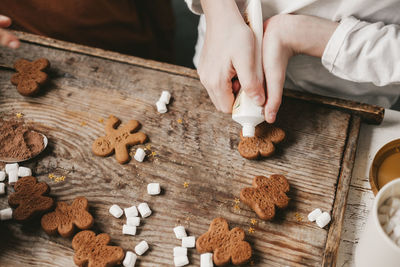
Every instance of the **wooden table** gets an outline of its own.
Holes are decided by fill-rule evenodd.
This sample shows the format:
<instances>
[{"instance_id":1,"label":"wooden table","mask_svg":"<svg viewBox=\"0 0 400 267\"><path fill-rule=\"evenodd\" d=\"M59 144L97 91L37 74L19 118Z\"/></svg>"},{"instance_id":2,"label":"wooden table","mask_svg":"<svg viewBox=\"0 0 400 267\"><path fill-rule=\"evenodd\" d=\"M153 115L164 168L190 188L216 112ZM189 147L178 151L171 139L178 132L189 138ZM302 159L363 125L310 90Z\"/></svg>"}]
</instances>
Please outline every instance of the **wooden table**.
<instances>
[{"instance_id":1,"label":"wooden table","mask_svg":"<svg viewBox=\"0 0 400 267\"><path fill-rule=\"evenodd\" d=\"M25 121L35 123L37 129L49 136L49 146L44 154L25 165L31 167L39 180L48 182L56 200L70 201L77 196L87 196L95 222L94 231L109 233L114 243L130 251L141 239L149 242L151 250L139 258L137 266L167 266L173 264L172 248L180 245L171 228L179 224L184 225L190 235L198 236L205 232L213 218L220 216L227 218L231 227L239 226L246 230L247 238L254 250L253 266L329 266L335 265L360 124L360 116L369 120L379 121L384 113L382 109L350 102L287 91L277 124L287 132L287 140L279 146L274 157L259 161L244 160L237 151L240 127L231 120L230 115L216 112L193 70L54 40L23 33L16 33L23 40L21 48L15 51L0 48L0 106L1 116L23 112ZM73 252L70 239L45 235L38 223L23 225L10 221L0 223L0 266L73 266ZM102 121L112 114L125 121L136 118L143 124L142 131L149 135L152 153L142 164L133 160L124 165L118 164L114 157L102 158L94 156L91 151L91 143L105 132ZM279 212L274 221L266 222L259 220L253 226L250 220L256 218L254 212L241 203L234 205L242 187L250 186L254 175L269 175L274 173L285 174L291 185L291 201L287 210ZM44 94L34 98L26 98L19 95L9 81L13 72L10 68L15 60L20 57L31 59L45 57L50 60L52 81ZM108 208L115 203L124 208L141 202L148 202L154 213L144 220L136 236L123 236L120 231L126 219L115 219L108 212ZM307 221L307 213L318 207L331 213L333 219L329 227L322 229ZM162 90L168 90L174 95L167 114L157 114L155 104ZM160 182L164 192L159 196L147 196L146 185L151 182ZM199 266L199 254L191 248L189 258L192 266ZM65 181L56 183L48 178L49 173L66 176ZM0 198L0 208L8 207L7 200L4 196ZM255 233L248 233L250 227L255 229Z\"/></svg>"}]
</instances>

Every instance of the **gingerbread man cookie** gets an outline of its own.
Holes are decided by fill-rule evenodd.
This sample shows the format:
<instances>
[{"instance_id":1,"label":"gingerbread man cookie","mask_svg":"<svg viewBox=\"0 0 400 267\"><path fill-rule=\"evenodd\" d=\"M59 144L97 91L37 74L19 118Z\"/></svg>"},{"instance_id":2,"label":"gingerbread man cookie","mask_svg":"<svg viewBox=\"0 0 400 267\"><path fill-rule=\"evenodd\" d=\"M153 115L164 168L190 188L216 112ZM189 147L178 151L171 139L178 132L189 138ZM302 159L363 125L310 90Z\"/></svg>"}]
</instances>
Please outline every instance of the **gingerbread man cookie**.
<instances>
[{"instance_id":1,"label":"gingerbread man cookie","mask_svg":"<svg viewBox=\"0 0 400 267\"><path fill-rule=\"evenodd\" d=\"M77 266L100 267L105 267L114 266L118 264L123 260L124 256L124 252L122 248L117 246L111 246L107 245L110 241L110 235L103 233L96 236L95 232L88 230L83 231L75 235L72 241L72 248L75 250L74 261Z\"/></svg>"},{"instance_id":2,"label":"gingerbread man cookie","mask_svg":"<svg viewBox=\"0 0 400 267\"><path fill-rule=\"evenodd\" d=\"M252 256L252 250L250 244L244 240L245 238L245 232L240 228L236 227L230 230L227 221L223 218L219 217L214 219L211 223L208 231L199 237L196 242L196 248L199 253L213 252L213 261L217 266L221 266L227 264L231 261L235 265L245 264Z\"/></svg>"},{"instance_id":3,"label":"gingerbread man cookie","mask_svg":"<svg viewBox=\"0 0 400 267\"><path fill-rule=\"evenodd\" d=\"M31 96L37 93L42 85L47 81L48 75L44 71L49 68L50 64L48 60L44 58L40 58L32 62L24 59L20 59L15 62L14 67L18 73L12 75L11 79L11 83L17 86L17 90L21 95L26 96Z\"/></svg>"},{"instance_id":4,"label":"gingerbread man cookie","mask_svg":"<svg viewBox=\"0 0 400 267\"><path fill-rule=\"evenodd\" d=\"M290 188L289 184L286 178L282 175L273 174L268 178L264 176L256 176L253 181L253 188L245 188L241 190L240 197L241 201L253 209L260 218L264 220L268 220L272 219L275 215L275 205L279 208L285 208L288 206L289 200L288 196L286 194Z\"/></svg>"},{"instance_id":5,"label":"gingerbread man cookie","mask_svg":"<svg viewBox=\"0 0 400 267\"><path fill-rule=\"evenodd\" d=\"M15 193L11 194L8 199L9 204L11 207L16 208L13 213L13 218L18 221L22 222L26 222L32 218L36 215L41 214L48 211L52 208L54 204L54 200L50 197L46 196L50 190L49 186L44 182L38 183L36 178L32 176L28 176L20 179L15 183L14 187Z\"/></svg>"},{"instance_id":6,"label":"gingerbread man cookie","mask_svg":"<svg viewBox=\"0 0 400 267\"><path fill-rule=\"evenodd\" d=\"M284 140L285 136L285 132L281 129L269 124L265 122L260 124L256 128L254 137L243 137L242 133L240 133L241 140L238 146L238 150L241 156L247 159L256 159L260 157L267 157L273 154L275 150L274 144L277 144Z\"/></svg>"},{"instance_id":7,"label":"gingerbread man cookie","mask_svg":"<svg viewBox=\"0 0 400 267\"><path fill-rule=\"evenodd\" d=\"M57 202L56 207L54 211L46 214L42 217L41 222L42 227L46 233L50 235L58 233L63 237L67 237L71 236L74 232L75 226L82 230L87 230L93 226L94 220L92 216L88 211L88 200L84 197L78 197L74 199L73 204L69 205L64 202Z\"/></svg>"},{"instance_id":8,"label":"gingerbread man cookie","mask_svg":"<svg viewBox=\"0 0 400 267\"><path fill-rule=\"evenodd\" d=\"M125 163L130 159L127 147L128 146L139 144L143 144L147 140L147 136L143 132L138 132L134 133L140 126L139 122L135 120L131 120L126 124L120 126L116 128L120 122L120 120L114 116L112 114L108 119L105 126L106 136L100 137L96 140L94 142L92 146L92 150L95 155L104 157L110 155L115 151L116 158L119 163Z\"/></svg>"}]
</instances>

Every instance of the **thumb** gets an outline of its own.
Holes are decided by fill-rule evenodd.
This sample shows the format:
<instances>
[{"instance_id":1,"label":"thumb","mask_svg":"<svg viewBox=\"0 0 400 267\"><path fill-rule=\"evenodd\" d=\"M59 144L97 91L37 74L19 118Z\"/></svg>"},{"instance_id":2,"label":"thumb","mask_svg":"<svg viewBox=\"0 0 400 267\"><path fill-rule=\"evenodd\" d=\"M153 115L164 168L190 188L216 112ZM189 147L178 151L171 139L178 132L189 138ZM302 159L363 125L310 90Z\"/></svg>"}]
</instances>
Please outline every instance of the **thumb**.
<instances>
[{"instance_id":1,"label":"thumb","mask_svg":"<svg viewBox=\"0 0 400 267\"><path fill-rule=\"evenodd\" d=\"M257 64L255 56L254 49L249 49L248 53L242 53L236 57L236 61L232 62L236 71L241 88L245 91L248 96L258 105L263 105L265 101L265 95L263 83L263 78L262 73L258 74L257 66L262 67Z\"/></svg>"},{"instance_id":2,"label":"thumb","mask_svg":"<svg viewBox=\"0 0 400 267\"><path fill-rule=\"evenodd\" d=\"M2 15L0 15L0 27L3 28L9 27L11 24L11 19L9 17Z\"/></svg>"}]
</instances>

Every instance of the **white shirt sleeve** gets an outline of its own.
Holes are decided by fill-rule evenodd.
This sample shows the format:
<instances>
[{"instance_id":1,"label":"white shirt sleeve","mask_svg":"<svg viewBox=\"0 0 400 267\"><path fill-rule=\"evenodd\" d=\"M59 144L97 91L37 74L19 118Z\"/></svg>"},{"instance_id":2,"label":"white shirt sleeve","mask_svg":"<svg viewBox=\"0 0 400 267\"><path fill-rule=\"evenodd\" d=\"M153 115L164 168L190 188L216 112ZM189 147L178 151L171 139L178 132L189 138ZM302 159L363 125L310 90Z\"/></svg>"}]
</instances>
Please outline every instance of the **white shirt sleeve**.
<instances>
[{"instance_id":1,"label":"white shirt sleeve","mask_svg":"<svg viewBox=\"0 0 400 267\"><path fill-rule=\"evenodd\" d=\"M383 22L371 23L361 21L353 17L349 17L343 19L329 40L322 57L322 64L333 74L343 79L358 82L371 82L378 86L383 86L394 83L400 83L400 25L391 24L385 26Z\"/></svg>"},{"instance_id":2,"label":"white shirt sleeve","mask_svg":"<svg viewBox=\"0 0 400 267\"><path fill-rule=\"evenodd\" d=\"M185 0L186 3L189 9L194 13L198 15L199 15L203 14L202 6L201 5L200 0Z\"/></svg>"}]
</instances>

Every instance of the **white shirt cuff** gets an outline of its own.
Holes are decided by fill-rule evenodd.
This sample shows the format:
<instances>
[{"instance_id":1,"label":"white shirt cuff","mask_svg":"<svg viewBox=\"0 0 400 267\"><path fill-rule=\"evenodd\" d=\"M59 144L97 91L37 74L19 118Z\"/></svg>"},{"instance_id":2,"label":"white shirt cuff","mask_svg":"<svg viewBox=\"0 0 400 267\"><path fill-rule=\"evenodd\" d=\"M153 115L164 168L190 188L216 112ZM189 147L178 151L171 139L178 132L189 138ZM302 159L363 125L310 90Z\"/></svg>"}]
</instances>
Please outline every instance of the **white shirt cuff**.
<instances>
[{"instance_id":1,"label":"white shirt cuff","mask_svg":"<svg viewBox=\"0 0 400 267\"><path fill-rule=\"evenodd\" d=\"M340 49L350 33L351 33L353 28L361 21L353 17L348 17L343 19L342 19L339 25L335 31L332 35L326 46L321 59L323 65L329 72L333 71L336 59L340 53Z\"/></svg>"},{"instance_id":2,"label":"white shirt cuff","mask_svg":"<svg viewBox=\"0 0 400 267\"><path fill-rule=\"evenodd\" d=\"M189 9L194 13L198 15L199 15L203 14L202 6L201 5L200 0L185 0L186 3Z\"/></svg>"}]
</instances>

